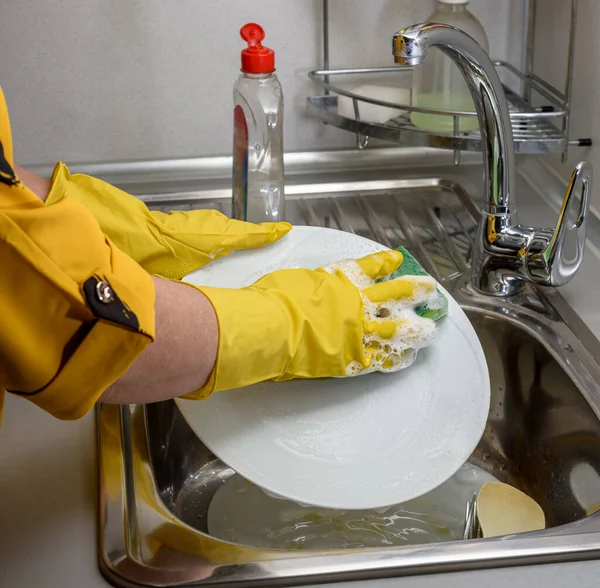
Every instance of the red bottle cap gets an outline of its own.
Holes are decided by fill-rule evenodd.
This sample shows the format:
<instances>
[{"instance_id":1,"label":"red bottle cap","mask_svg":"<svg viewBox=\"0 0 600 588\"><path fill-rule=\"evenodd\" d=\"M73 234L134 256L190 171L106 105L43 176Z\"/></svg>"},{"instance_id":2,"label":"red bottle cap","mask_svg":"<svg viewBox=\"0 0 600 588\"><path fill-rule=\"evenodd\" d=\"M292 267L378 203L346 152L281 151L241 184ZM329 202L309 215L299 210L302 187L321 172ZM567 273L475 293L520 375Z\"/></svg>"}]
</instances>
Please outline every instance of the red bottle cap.
<instances>
[{"instance_id":1,"label":"red bottle cap","mask_svg":"<svg viewBox=\"0 0 600 588\"><path fill-rule=\"evenodd\" d=\"M241 52L241 70L247 73L270 73L274 71L275 67L274 63L275 55L274 51L261 45L261 43L265 36L265 32L260 25L253 23L248 23L241 28L240 33L243 40L247 42L248 47Z\"/></svg>"}]
</instances>

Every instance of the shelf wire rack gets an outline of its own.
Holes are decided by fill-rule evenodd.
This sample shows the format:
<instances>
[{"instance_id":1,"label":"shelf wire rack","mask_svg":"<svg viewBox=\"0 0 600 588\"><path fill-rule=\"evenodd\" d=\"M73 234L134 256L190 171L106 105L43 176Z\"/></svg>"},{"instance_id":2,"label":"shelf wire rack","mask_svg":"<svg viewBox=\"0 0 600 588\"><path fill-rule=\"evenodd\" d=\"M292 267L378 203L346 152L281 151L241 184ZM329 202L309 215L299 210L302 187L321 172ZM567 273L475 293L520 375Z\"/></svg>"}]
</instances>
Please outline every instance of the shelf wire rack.
<instances>
[{"instance_id":1,"label":"shelf wire rack","mask_svg":"<svg viewBox=\"0 0 600 588\"><path fill-rule=\"evenodd\" d=\"M459 122L462 117L477 117L476 113L419 107L382 100L361 94L348 88L348 80L352 80L355 85L368 84L376 75L385 74L402 86L402 77L414 68L407 66L329 69L329 11L328 0L323 0L323 39L324 53L323 68L308 73L310 80L324 89L323 95L307 97L308 111L328 124L355 133L359 149L366 148L371 138L404 144L454 150L454 163L459 164L461 151L481 151L481 131L461 132ZM571 20L569 32L569 50L564 93L532 72L537 0L525 0L524 10L525 24L523 71L505 61L493 62L502 79L516 80L520 91L513 90L507 83L503 84L510 111L515 152L531 154L560 153L565 161L569 146L591 146L591 138L569 140L570 110L573 81L573 60L577 14L577 0L571 0ZM453 131L444 133L424 130L411 122L411 112L453 116ZM396 110L399 114L382 123L361 120L361 102ZM341 96L351 100L353 116L340 113L339 104ZM532 96L537 96L542 105L532 106Z\"/></svg>"}]
</instances>

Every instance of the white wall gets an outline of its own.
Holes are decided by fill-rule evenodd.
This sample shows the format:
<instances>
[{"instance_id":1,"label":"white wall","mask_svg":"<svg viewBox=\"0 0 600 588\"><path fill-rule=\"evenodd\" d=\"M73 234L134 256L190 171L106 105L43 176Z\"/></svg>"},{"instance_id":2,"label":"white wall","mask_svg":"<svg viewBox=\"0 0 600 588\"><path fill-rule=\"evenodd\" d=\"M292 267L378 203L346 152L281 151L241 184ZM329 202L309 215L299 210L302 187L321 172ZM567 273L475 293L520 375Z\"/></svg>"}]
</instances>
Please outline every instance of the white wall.
<instances>
[{"instance_id":1,"label":"white wall","mask_svg":"<svg viewBox=\"0 0 600 588\"><path fill-rule=\"evenodd\" d=\"M284 89L286 104L286 149L291 150L354 145L354 139L342 131L321 125L304 115L306 95L319 92L307 81L306 72L321 65L321 0L60 0L2 0L0 11L0 79L10 107L17 160L23 163L46 163L59 159L75 162L224 154L231 152L231 86L239 68L239 52L242 47L237 30L250 19L262 24L267 32L267 43L277 51L277 67ZM331 22L331 66L391 65L391 34L400 27L424 20L434 7L434 0L330 0ZM487 29L493 57L517 59L520 52L520 0L472 0L471 8Z\"/></svg>"}]
</instances>

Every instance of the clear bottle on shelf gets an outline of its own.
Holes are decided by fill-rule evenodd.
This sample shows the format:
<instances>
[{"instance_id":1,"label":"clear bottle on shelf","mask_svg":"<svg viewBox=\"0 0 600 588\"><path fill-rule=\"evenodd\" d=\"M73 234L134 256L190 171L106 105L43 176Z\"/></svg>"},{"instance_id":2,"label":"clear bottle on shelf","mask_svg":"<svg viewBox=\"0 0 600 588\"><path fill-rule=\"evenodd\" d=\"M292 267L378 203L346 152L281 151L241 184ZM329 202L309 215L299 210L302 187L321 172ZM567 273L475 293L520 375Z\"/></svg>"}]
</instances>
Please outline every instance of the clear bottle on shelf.
<instances>
[{"instance_id":1,"label":"clear bottle on shelf","mask_svg":"<svg viewBox=\"0 0 600 588\"><path fill-rule=\"evenodd\" d=\"M283 146L283 92L275 71L273 50L263 46L264 30L258 24L248 23L239 32L248 45L241 53L241 73L234 85L234 133L232 194L233 198L233 217L255 223L284 220L285 212Z\"/></svg>"},{"instance_id":2,"label":"clear bottle on shelf","mask_svg":"<svg viewBox=\"0 0 600 588\"><path fill-rule=\"evenodd\" d=\"M470 92L458 67L439 49L434 47L429 50L423 63L414 69L413 78L412 105L427 108L468 112L476 112ZM434 13L426 21L447 24L460 29L475 39L488 53L489 45L486 33L481 24L467 8L468 0L439 0ZM440 115L412 112L411 121L416 126L433 132L454 133L454 117L449 115ZM468 132L478 128L478 117L459 116L459 132Z\"/></svg>"}]
</instances>

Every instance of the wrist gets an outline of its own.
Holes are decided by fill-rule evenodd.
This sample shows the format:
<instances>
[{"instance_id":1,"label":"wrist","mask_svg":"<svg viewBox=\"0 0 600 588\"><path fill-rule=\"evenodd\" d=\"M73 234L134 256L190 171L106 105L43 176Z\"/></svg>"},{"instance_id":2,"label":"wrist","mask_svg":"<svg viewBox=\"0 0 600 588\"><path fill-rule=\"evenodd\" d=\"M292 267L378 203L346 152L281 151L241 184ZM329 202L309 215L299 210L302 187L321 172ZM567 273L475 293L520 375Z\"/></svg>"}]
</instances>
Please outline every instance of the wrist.
<instances>
[{"instance_id":1,"label":"wrist","mask_svg":"<svg viewBox=\"0 0 600 588\"><path fill-rule=\"evenodd\" d=\"M47 179L37 175L30 171L15 164L14 168L17 175L23 184L33 192L44 202L46 201L51 187L51 182Z\"/></svg>"}]
</instances>

